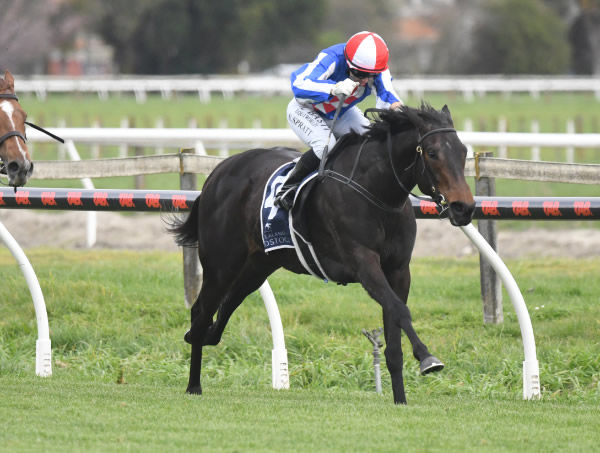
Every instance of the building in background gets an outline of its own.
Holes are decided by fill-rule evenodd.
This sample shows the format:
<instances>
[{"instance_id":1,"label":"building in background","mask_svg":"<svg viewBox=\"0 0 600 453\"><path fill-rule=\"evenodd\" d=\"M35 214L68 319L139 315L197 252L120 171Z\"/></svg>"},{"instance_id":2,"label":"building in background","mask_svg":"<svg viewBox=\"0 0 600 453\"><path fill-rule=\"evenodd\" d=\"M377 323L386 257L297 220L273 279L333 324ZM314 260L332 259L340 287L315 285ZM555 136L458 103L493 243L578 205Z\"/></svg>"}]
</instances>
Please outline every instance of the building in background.
<instances>
[{"instance_id":1,"label":"building in background","mask_svg":"<svg viewBox=\"0 0 600 453\"><path fill-rule=\"evenodd\" d=\"M114 74L116 70L114 62L114 51L112 47L105 44L99 36L81 32L74 39L72 47L68 50L53 49L49 56L46 71L48 75L64 75L68 76L101 75Z\"/></svg>"}]
</instances>

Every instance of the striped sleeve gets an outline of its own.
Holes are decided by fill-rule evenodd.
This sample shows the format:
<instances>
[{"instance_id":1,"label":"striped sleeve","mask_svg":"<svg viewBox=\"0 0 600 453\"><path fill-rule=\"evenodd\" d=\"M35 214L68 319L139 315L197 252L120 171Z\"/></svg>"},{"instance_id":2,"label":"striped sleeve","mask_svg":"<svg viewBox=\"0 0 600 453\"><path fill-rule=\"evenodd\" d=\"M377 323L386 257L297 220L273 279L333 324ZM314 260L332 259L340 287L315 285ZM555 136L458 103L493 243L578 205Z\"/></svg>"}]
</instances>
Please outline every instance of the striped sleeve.
<instances>
[{"instance_id":1,"label":"striped sleeve","mask_svg":"<svg viewBox=\"0 0 600 453\"><path fill-rule=\"evenodd\" d=\"M395 91L392 85L392 77L389 68L374 78L374 85L377 97L376 104L376 108L388 108L393 103L401 100L399 96Z\"/></svg>"},{"instance_id":2,"label":"striped sleeve","mask_svg":"<svg viewBox=\"0 0 600 453\"><path fill-rule=\"evenodd\" d=\"M327 79L332 75L335 70L337 60L327 53L321 52L316 59L310 63L304 65L296 71L292 73L291 78L292 92L299 102L321 102L326 101L331 98L330 92L335 82Z\"/></svg>"}]
</instances>

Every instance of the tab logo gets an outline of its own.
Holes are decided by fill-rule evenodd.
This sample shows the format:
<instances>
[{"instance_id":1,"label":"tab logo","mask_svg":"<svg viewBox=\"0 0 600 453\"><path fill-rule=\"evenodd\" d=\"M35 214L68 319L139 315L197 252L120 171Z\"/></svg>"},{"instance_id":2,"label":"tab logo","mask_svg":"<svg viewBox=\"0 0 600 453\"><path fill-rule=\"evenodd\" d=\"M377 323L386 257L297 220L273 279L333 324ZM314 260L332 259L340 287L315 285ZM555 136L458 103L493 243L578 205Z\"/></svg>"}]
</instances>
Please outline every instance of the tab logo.
<instances>
[{"instance_id":1,"label":"tab logo","mask_svg":"<svg viewBox=\"0 0 600 453\"><path fill-rule=\"evenodd\" d=\"M68 192L67 195L67 201L69 206L83 206L83 204L81 198L82 192Z\"/></svg>"},{"instance_id":2,"label":"tab logo","mask_svg":"<svg viewBox=\"0 0 600 453\"><path fill-rule=\"evenodd\" d=\"M184 195L173 195L172 198L172 203L174 208L185 209L189 209L186 198Z\"/></svg>"},{"instance_id":3,"label":"tab logo","mask_svg":"<svg viewBox=\"0 0 600 453\"><path fill-rule=\"evenodd\" d=\"M557 217L562 216L562 212L561 214L559 207L560 207L560 202L556 201L544 201L543 203L543 207L544 213L546 216L553 217Z\"/></svg>"},{"instance_id":4,"label":"tab logo","mask_svg":"<svg viewBox=\"0 0 600 453\"><path fill-rule=\"evenodd\" d=\"M512 204L512 209L515 216L531 216L531 214L528 208L530 202L526 201L514 201Z\"/></svg>"},{"instance_id":5,"label":"tab logo","mask_svg":"<svg viewBox=\"0 0 600 453\"><path fill-rule=\"evenodd\" d=\"M575 201L574 204L574 210L576 215L579 216L585 217L589 217L593 216L593 214L590 208L591 208L591 202L589 201Z\"/></svg>"},{"instance_id":6,"label":"tab logo","mask_svg":"<svg viewBox=\"0 0 600 453\"><path fill-rule=\"evenodd\" d=\"M121 207L134 208L135 208L135 206L133 200L133 194L131 193L121 193L123 194L119 194L119 202Z\"/></svg>"},{"instance_id":7,"label":"tab logo","mask_svg":"<svg viewBox=\"0 0 600 453\"><path fill-rule=\"evenodd\" d=\"M160 195L158 194L146 194L145 198L146 204L149 208L160 208Z\"/></svg>"},{"instance_id":8,"label":"tab logo","mask_svg":"<svg viewBox=\"0 0 600 453\"><path fill-rule=\"evenodd\" d=\"M57 203L55 199L56 192L42 192L41 195L41 200L43 205L48 206L57 206Z\"/></svg>"},{"instance_id":9,"label":"tab logo","mask_svg":"<svg viewBox=\"0 0 600 453\"><path fill-rule=\"evenodd\" d=\"M106 192L94 192L93 197L93 202L95 206L100 207L109 207L108 198L108 193Z\"/></svg>"},{"instance_id":10,"label":"tab logo","mask_svg":"<svg viewBox=\"0 0 600 453\"><path fill-rule=\"evenodd\" d=\"M420 202L420 208L422 213L426 215L438 215L437 207L436 203L422 200Z\"/></svg>"},{"instance_id":11,"label":"tab logo","mask_svg":"<svg viewBox=\"0 0 600 453\"><path fill-rule=\"evenodd\" d=\"M494 200L495 201L482 201L481 206L482 213L486 216L500 216L500 213L498 209L498 201Z\"/></svg>"},{"instance_id":12,"label":"tab logo","mask_svg":"<svg viewBox=\"0 0 600 453\"><path fill-rule=\"evenodd\" d=\"M20 191L15 194L15 199L17 204L20 205L31 205L31 201L29 199L29 191Z\"/></svg>"}]
</instances>

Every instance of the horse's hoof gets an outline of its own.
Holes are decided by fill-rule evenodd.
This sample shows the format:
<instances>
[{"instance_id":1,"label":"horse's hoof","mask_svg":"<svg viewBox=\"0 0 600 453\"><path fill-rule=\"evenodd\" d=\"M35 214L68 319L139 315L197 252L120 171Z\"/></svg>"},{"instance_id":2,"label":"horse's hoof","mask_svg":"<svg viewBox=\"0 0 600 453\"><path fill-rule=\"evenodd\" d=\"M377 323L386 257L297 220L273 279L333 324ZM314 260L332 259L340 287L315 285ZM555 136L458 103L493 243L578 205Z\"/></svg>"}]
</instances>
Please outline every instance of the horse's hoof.
<instances>
[{"instance_id":1,"label":"horse's hoof","mask_svg":"<svg viewBox=\"0 0 600 453\"><path fill-rule=\"evenodd\" d=\"M444 368L444 364L440 360L434 356L430 356L421 361L420 366L420 374L425 375L434 372L440 371Z\"/></svg>"},{"instance_id":2,"label":"horse's hoof","mask_svg":"<svg viewBox=\"0 0 600 453\"><path fill-rule=\"evenodd\" d=\"M201 395L202 393L202 389L200 385L196 386L189 387L186 389L186 393L194 395Z\"/></svg>"},{"instance_id":3,"label":"horse's hoof","mask_svg":"<svg viewBox=\"0 0 600 453\"><path fill-rule=\"evenodd\" d=\"M189 344L191 345L192 344L191 335L191 331L189 330L185 333L184 337L184 341Z\"/></svg>"}]
</instances>

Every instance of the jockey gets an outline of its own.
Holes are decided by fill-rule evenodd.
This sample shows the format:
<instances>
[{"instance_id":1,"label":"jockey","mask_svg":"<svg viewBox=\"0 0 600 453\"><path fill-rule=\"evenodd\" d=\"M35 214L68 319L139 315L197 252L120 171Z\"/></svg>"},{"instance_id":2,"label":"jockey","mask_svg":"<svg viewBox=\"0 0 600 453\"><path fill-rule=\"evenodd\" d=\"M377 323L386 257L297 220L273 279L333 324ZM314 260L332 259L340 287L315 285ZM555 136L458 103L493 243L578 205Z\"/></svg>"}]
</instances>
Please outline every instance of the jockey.
<instances>
[{"instance_id":1,"label":"jockey","mask_svg":"<svg viewBox=\"0 0 600 453\"><path fill-rule=\"evenodd\" d=\"M388 49L383 39L375 33L364 31L351 36L348 42L334 45L321 51L314 61L305 64L291 74L291 85L294 96L287 108L287 117L289 125L299 138L311 148L302 155L275 199L275 204L287 210L291 209L296 188L307 175L318 168L326 147L331 150L338 138L352 130L362 134L371 123L356 105L374 91L377 97L376 108L398 109L403 103L392 87L392 79L388 66ZM335 124L333 120L338 109L340 109Z\"/></svg>"}]
</instances>

